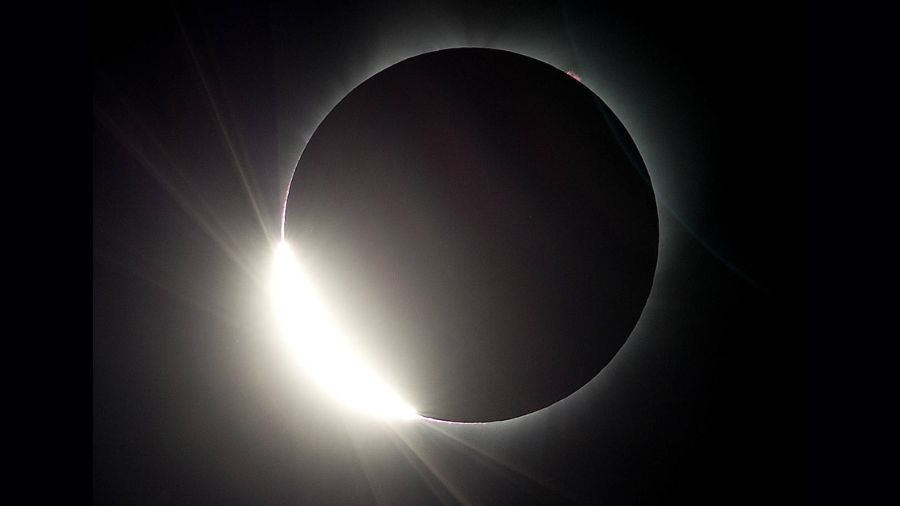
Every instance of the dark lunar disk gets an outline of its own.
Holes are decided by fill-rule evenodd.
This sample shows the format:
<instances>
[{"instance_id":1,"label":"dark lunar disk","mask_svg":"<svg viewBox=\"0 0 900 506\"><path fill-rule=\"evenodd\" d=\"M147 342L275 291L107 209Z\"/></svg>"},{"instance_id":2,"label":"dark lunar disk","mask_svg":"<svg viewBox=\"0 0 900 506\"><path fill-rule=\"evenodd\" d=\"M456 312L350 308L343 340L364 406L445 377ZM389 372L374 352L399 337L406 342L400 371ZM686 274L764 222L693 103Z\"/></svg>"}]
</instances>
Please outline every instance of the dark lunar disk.
<instances>
[{"instance_id":1,"label":"dark lunar disk","mask_svg":"<svg viewBox=\"0 0 900 506\"><path fill-rule=\"evenodd\" d=\"M602 101L573 77L536 59L500 50L467 48L438 51L408 59L373 76L350 93L328 115L311 138L297 166L287 201L285 235L338 323L391 386L425 416L451 421L490 421L508 419L538 410L570 395L597 375L623 345L639 318L651 288L657 259L658 223L655 200L646 169L629 135Z\"/></svg>"}]
</instances>

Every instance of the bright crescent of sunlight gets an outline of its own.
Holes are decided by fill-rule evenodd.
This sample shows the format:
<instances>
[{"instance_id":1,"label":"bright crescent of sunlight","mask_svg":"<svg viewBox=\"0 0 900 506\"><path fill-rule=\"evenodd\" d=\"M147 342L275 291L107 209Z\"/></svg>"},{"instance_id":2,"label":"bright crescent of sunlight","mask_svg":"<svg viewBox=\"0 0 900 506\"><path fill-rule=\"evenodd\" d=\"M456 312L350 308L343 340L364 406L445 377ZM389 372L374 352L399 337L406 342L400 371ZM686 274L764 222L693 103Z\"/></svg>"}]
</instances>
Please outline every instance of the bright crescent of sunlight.
<instances>
[{"instance_id":1,"label":"bright crescent of sunlight","mask_svg":"<svg viewBox=\"0 0 900 506\"><path fill-rule=\"evenodd\" d=\"M281 241L276 249L272 283L272 295L278 330L289 350L307 373L331 395L349 407L369 415L385 418L410 420L418 418L417 412L382 381L347 341L316 294L300 263L287 242Z\"/></svg>"}]
</instances>

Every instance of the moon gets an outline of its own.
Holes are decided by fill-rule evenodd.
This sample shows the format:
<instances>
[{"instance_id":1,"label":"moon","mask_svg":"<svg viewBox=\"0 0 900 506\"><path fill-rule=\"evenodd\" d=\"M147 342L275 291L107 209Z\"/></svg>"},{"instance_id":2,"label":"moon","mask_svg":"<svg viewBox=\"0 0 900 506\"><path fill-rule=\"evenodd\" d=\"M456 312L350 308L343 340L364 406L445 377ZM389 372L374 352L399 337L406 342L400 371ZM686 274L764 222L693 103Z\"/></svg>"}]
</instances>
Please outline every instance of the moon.
<instances>
[{"instance_id":1,"label":"moon","mask_svg":"<svg viewBox=\"0 0 900 506\"><path fill-rule=\"evenodd\" d=\"M393 65L360 84L333 108L312 135L295 169L286 201L274 285L283 329L289 327L294 351L310 372L348 404L407 418L421 417L458 422L488 422L516 418L560 402L600 374L628 338L639 318L653 283L659 239L657 208L649 174L631 137L607 105L573 74L521 54L492 49L458 48L422 54Z\"/></svg>"}]
</instances>

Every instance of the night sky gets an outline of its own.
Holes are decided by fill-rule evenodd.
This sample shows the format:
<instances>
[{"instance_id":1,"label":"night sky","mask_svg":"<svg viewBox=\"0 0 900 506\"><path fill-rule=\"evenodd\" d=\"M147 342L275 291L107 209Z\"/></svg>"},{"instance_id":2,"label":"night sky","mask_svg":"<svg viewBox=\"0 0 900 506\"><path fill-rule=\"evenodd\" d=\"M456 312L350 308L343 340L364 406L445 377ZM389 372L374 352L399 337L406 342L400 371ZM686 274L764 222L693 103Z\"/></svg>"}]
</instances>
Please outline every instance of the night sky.
<instances>
[{"instance_id":1,"label":"night sky","mask_svg":"<svg viewBox=\"0 0 900 506\"><path fill-rule=\"evenodd\" d=\"M802 308L805 178L801 139L803 106L799 13L775 2L742 7L692 2L626 5L578 2L421 2L312 6L288 3L95 3L93 17L93 496L96 504L744 504L800 502L805 444L800 417L804 409ZM606 104L633 140L649 175L658 216L658 254L652 288L632 334L600 374L563 401L524 417L483 425L393 424L350 413L299 376L273 342L266 281L288 185L301 154L321 121L352 89L386 67L424 52L463 46L492 48L519 53L572 73ZM574 259L586 251L571 241L561 243L559 256ZM548 385L567 383L566 368L544 370ZM548 309L543 318L564 320ZM531 387L515 393L528 399Z\"/></svg>"}]
</instances>

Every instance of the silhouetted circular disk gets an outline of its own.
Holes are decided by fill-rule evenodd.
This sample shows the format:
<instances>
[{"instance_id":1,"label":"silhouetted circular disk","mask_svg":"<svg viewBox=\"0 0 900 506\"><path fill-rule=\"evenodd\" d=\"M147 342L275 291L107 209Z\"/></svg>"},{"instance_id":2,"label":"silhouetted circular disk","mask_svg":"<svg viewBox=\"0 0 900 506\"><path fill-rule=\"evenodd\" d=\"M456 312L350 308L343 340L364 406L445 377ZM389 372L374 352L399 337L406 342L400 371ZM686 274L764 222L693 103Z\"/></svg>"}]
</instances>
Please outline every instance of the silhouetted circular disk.
<instances>
[{"instance_id":1,"label":"silhouetted circular disk","mask_svg":"<svg viewBox=\"0 0 900 506\"><path fill-rule=\"evenodd\" d=\"M438 51L407 59L373 76L349 93L327 116L312 136L297 166L287 202L285 234L334 317L390 385L425 416L454 421L495 421L530 413L567 397L597 375L626 341L641 313L652 283L657 258L658 220L648 174L632 141L612 112L587 87L554 67L523 55L497 50L467 48Z\"/></svg>"}]
</instances>

